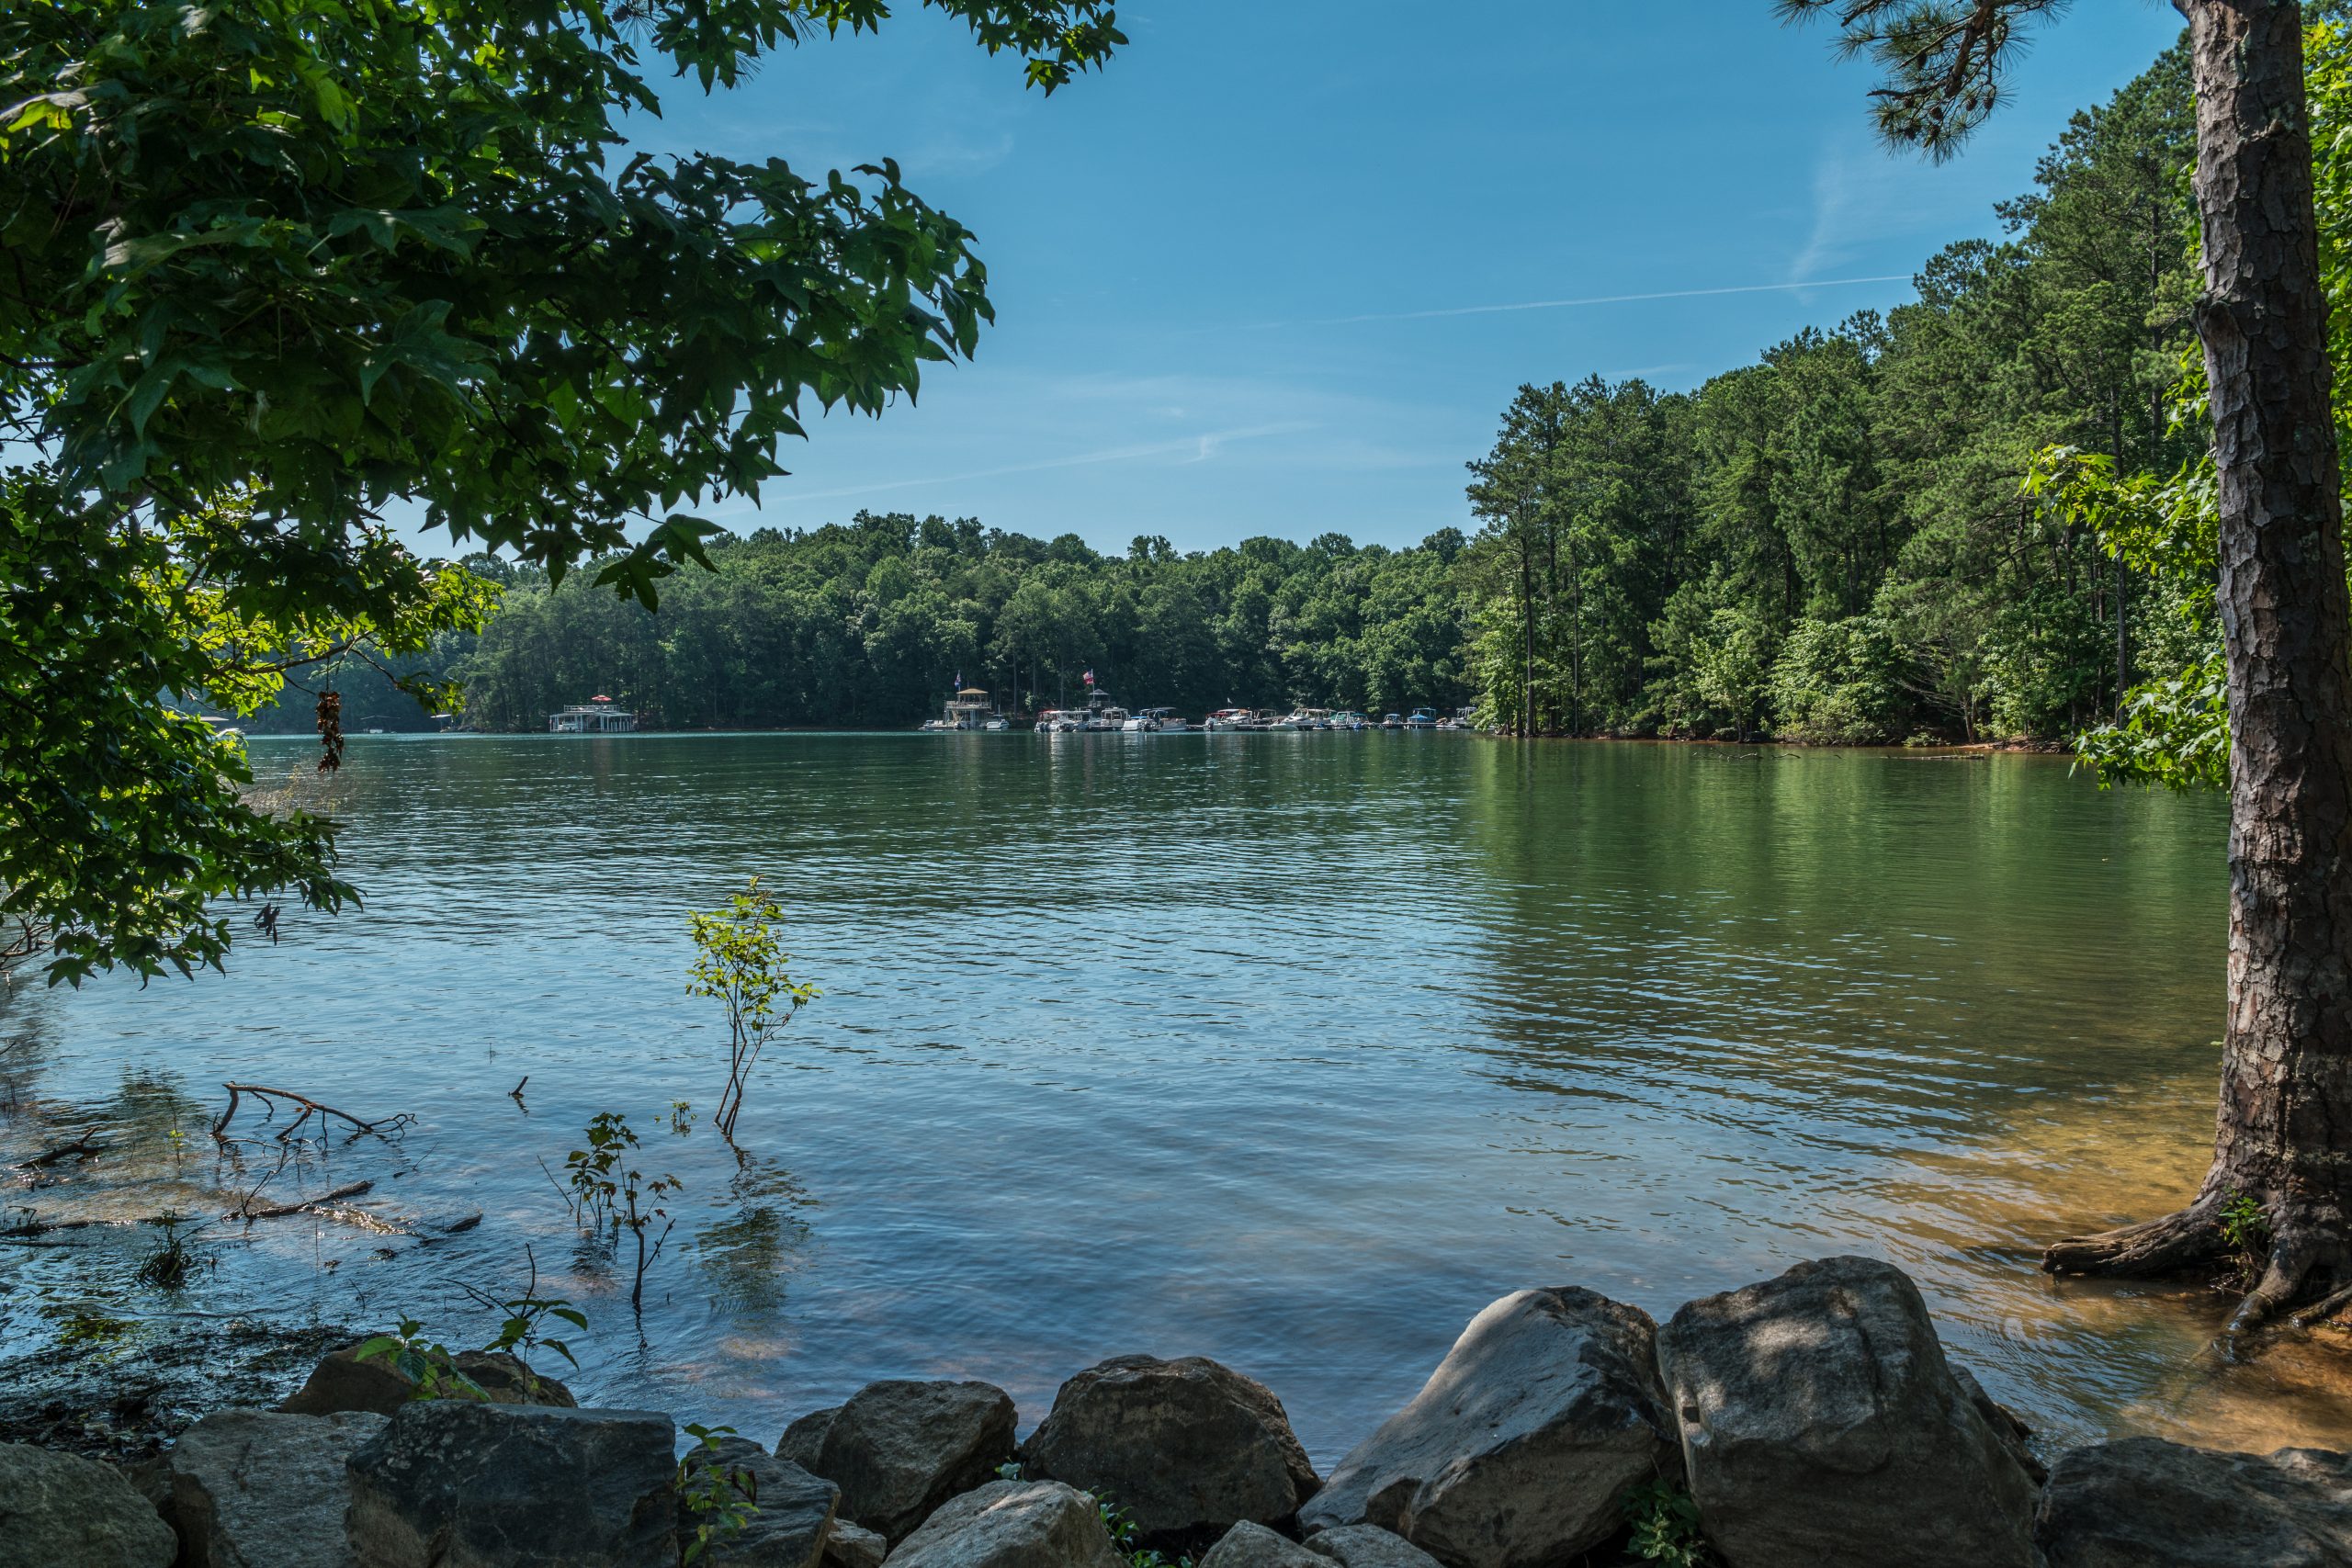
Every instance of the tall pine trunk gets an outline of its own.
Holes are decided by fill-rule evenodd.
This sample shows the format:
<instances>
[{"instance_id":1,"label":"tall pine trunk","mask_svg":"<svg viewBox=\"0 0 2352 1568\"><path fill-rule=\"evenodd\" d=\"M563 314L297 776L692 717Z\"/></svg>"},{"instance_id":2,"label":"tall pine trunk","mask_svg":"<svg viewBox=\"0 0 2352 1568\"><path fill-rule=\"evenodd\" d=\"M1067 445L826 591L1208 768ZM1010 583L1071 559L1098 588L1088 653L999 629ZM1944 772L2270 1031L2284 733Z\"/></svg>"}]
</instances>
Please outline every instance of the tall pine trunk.
<instances>
[{"instance_id":1,"label":"tall pine trunk","mask_svg":"<svg viewBox=\"0 0 2352 1568\"><path fill-rule=\"evenodd\" d=\"M2051 1247L2044 1265L2059 1271L2147 1272L2222 1252L2221 1216L2242 1199L2259 1206L2270 1237L2262 1277L2235 1320L2249 1326L2294 1296L2312 1270L2343 1262L2352 1206L2352 662L2324 299L2318 269L2300 6L2290 0L2179 0L2190 24L2198 118L2197 186L2207 285L2197 313L2211 389L2220 491L2220 585L2231 730L2230 931L2226 1024L2214 1163L2191 1207L2165 1219Z\"/></svg>"}]
</instances>

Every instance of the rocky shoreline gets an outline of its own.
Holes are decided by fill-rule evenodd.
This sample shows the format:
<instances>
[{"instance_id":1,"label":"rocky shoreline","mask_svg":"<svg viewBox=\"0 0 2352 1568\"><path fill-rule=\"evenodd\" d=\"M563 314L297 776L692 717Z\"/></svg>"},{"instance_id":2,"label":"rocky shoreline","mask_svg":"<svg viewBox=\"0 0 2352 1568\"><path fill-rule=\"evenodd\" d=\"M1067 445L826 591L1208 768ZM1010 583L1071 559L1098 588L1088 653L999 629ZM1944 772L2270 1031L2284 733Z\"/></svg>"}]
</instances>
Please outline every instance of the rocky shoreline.
<instances>
[{"instance_id":1,"label":"rocky shoreline","mask_svg":"<svg viewBox=\"0 0 2352 1568\"><path fill-rule=\"evenodd\" d=\"M685 1430L662 1412L577 1408L564 1386L503 1357L475 1356L461 1369L488 1399L422 1398L398 1371L337 1350L280 1409L216 1409L155 1458L119 1466L40 1444L0 1443L0 1568L1136 1568L1190 1559L1202 1568L1535 1568L1645 1562L1743 1568L2338 1568L2352 1563L2352 1457L2313 1450L2228 1455L2143 1438L2066 1450L2044 1468L2021 1424L1947 1358L1916 1286L1891 1264L1837 1257L1681 1307L1667 1323L1578 1287L1518 1291L1478 1314L1414 1399L1318 1477L1272 1391L1210 1359L1120 1356L1071 1377L1025 1441L1012 1398L987 1382L887 1381L790 1423L772 1449L725 1431Z\"/></svg>"}]
</instances>

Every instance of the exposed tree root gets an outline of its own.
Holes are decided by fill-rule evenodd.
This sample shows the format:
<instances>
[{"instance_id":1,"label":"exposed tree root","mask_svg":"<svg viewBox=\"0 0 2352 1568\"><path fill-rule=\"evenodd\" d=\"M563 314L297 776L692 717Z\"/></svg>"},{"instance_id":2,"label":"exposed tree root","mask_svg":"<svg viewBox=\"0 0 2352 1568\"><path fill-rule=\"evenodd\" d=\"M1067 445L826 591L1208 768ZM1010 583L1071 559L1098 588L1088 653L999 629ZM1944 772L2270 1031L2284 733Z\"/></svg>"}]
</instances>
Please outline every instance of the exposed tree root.
<instances>
[{"instance_id":1,"label":"exposed tree root","mask_svg":"<svg viewBox=\"0 0 2352 1568\"><path fill-rule=\"evenodd\" d=\"M2041 1268L2054 1274L2119 1278L2154 1278L2188 1272L2229 1256L2231 1243L2224 1238L2222 1219L2229 1190L2214 1189L2186 1208L2161 1218L2085 1237L2063 1239L2045 1249ZM2268 1247L2260 1275L2232 1314L2225 1334L2233 1341L2259 1327L2294 1303L2323 1269L2339 1264L2346 1254L2338 1228L2300 1203L2273 1201L2267 1208ZM2352 1300L2352 1287L2333 1294L2322 1306L2290 1319L2299 1326Z\"/></svg>"},{"instance_id":2,"label":"exposed tree root","mask_svg":"<svg viewBox=\"0 0 2352 1568\"><path fill-rule=\"evenodd\" d=\"M2294 1327L2308 1327L2330 1317L2348 1304L2352 1304L2352 1285L2346 1285L2333 1292L2320 1301L2294 1314L2289 1321Z\"/></svg>"},{"instance_id":3,"label":"exposed tree root","mask_svg":"<svg viewBox=\"0 0 2352 1568\"><path fill-rule=\"evenodd\" d=\"M2259 1326L2276 1313L2292 1303L2327 1249L2316 1231L2299 1224L2289 1223L2278 1225L2275 1240L2260 1280L2244 1299L2229 1322L2227 1333L2235 1337Z\"/></svg>"},{"instance_id":4,"label":"exposed tree root","mask_svg":"<svg viewBox=\"0 0 2352 1568\"><path fill-rule=\"evenodd\" d=\"M2188 1207L2164 1217L2086 1236L2064 1239L2045 1248L2041 1266L2045 1273L2142 1278L2177 1272L2219 1257L2225 1248L2218 1223L2219 1200L2202 1199Z\"/></svg>"}]
</instances>

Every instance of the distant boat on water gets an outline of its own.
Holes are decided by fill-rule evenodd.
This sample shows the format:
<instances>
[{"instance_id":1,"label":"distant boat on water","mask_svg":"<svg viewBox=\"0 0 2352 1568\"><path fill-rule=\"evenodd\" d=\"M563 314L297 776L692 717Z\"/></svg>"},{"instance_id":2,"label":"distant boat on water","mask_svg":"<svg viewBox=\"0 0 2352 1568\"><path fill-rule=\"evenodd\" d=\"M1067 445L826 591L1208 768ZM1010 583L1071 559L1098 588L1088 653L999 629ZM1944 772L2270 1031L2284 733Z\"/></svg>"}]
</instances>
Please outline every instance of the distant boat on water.
<instances>
[{"instance_id":1,"label":"distant boat on water","mask_svg":"<svg viewBox=\"0 0 2352 1568\"><path fill-rule=\"evenodd\" d=\"M920 728L925 731L1000 731L1009 728L1009 724L989 704L988 692L978 688L964 688L956 692L946 704L941 718L925 721Z\"/></svg>"}]
</instances>

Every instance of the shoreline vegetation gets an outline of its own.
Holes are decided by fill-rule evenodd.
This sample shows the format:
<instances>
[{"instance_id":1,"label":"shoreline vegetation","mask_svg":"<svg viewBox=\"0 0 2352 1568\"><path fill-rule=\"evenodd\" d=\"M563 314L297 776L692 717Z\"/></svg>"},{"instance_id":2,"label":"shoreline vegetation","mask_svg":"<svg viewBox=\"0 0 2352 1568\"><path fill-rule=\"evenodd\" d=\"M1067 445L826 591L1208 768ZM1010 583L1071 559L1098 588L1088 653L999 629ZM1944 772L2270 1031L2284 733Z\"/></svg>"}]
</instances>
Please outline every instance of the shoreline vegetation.
<instances>
[{"instance_id":1,"label":"shoreline vegetation","mask_svg":"<svg viewBox=\"0 0 2352 1568\"><path fill-rule=\"evenodd\" d=\"M665 578L658 612L591 581L481 554L463 564L498 587L501 603L480 634L452 630L402 660L329 662L248 729L310 732L315 690L338 689L345 732L428 724L390 677L424 672L458 682L468 728L532 731L562 706L606 694L652 728L904 728L931 716L955 684L985 686L1009 712L1070 705L1088 670L1128 702L1212 708L1476 709L1482 726L1510 732L1859 744L2012 739L2052 746L2111 719L2131 692L2205 660L2218 639L2210 580L2120 558L2058 487L2030 486L2041 453L2070 450L2120 482L2177 473L2203 448L2194 419L2177 424L2172 398L2193 339L2193 217L2184 180L2193 127L2186 57L2177 47L2105 104L2080 113L2037 168L2034 190L1997 207L2006 237L1950 244L1921 267L1916 302L1801 333L1688 393L1596 377L1521 388L1466 487L1477 533L1444 527L1406 548L1360 545L1335 530L1301 544L1265 536L1188 553L1152 535L1106 555L1073 533L1043 540L964 518L859 512L848 523L715 536L709 564Z\"/></svg>"}]
</instances>

